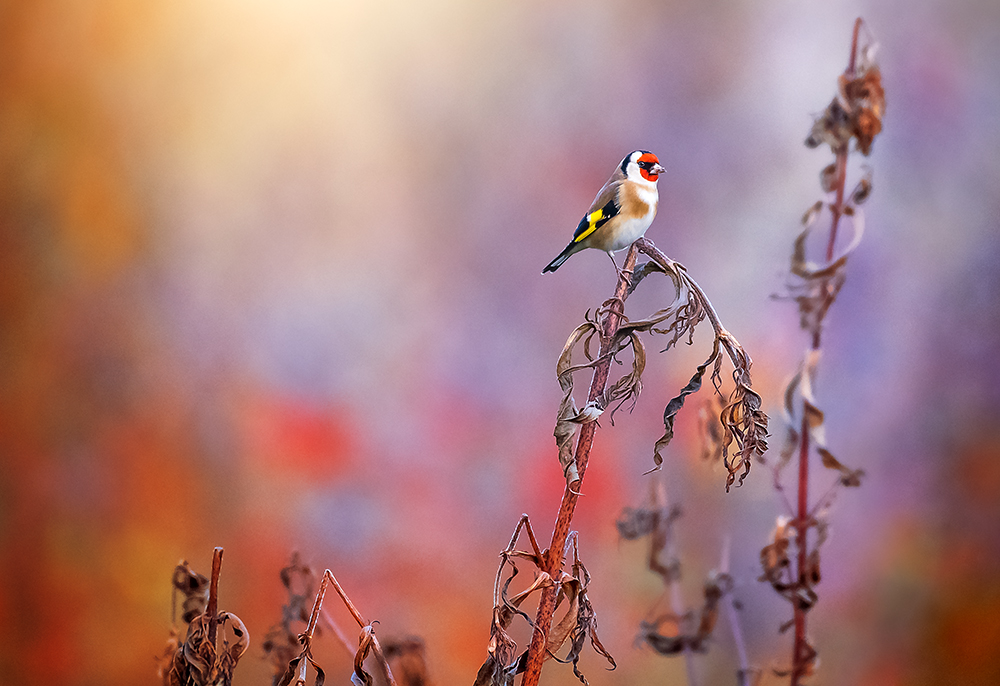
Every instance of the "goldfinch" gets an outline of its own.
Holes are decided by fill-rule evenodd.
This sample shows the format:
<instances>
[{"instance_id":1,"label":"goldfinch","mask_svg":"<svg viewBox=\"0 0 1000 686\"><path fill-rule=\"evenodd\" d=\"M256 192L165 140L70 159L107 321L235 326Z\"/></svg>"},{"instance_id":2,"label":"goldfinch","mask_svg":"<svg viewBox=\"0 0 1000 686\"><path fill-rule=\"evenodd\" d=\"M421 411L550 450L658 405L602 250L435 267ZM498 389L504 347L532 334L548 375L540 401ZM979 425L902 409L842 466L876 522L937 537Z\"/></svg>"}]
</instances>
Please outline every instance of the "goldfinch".
<instances>
[{"instance_id":1,"label":"goldfinch","mask_svg":"<svg viewBox=\"0 0 1000 686\"><path fill-rule=\"evenodd\" d=\"M618 271L613 253L627 247L644 234L655 217L658 201L657 181L659 174L665 172L654 153L638 150L627 155L598 194L576 229L572 240L560 254L543 269L542 273L556 271L571 255L588 248L595 248L607 252Z\"/></svg>"}]
</instances>

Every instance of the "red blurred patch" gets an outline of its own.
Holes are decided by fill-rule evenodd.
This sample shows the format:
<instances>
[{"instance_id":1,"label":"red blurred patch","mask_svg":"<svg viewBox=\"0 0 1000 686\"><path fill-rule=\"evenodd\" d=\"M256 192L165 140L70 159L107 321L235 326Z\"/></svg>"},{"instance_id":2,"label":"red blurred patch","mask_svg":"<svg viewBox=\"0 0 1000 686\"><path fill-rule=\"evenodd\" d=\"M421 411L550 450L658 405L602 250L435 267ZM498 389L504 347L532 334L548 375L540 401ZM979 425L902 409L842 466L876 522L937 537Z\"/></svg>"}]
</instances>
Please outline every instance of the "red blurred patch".
<instances>
[{"instance_id":1,"label":"red blurred patch","mask_svg":"<svg viewBox=\"0 0 1000 686\"><path fill-rule=\"evenodd\" d=\"M343 411L330 406L322 405L295 398L262 398L252 404L245 414L246 435L248 440L247 452L255 461L280 471L314 479L329 479L345 470L356 447L355 433Z\"/></svg>"}]
</instances>

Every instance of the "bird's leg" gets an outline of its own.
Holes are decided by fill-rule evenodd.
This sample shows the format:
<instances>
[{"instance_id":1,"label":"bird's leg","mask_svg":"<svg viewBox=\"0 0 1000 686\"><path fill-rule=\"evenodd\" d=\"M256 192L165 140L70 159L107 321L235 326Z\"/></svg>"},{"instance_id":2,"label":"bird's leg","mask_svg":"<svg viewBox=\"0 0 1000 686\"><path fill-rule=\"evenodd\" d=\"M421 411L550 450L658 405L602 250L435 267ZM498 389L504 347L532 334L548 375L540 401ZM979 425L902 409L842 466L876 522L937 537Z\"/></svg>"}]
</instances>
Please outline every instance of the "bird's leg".
<instances>
[{"instance_id":1,"label":"bird's leg","mask_svg":"<svg viewBox=\"0 0 1000 686\"><path fill-rule=\"evenodd\" d=\"M621 278L624 274L628 274L631 277L634 271L630 270L625 270L618 268L617 264L612 251L607 251L607 255L608 254L613 264L617 274Z\"/></svg>"},{"instance_id":2,"label":"bird's leg","mask_svg":"<svg viewBox=\"0 0 1000 686\"><path fill-rule=\"evenodd\" d=\"M623 270L619 268L614 258L613 252L609 250L607 253L613 264L619 280L625 279L627 283L631 284L631 277L633 273L632 270ZM613 298L610 300L619 302L621 305L621 310L620 314L624 315L624 300L621 298ZM624 276L628 273L628 277Z\"/></svg>"},{"instance_id":3,"label":"bird's leg","mask_svg":"<svg viewBox=\"0 0 1000 686\"><path fill-rule=\"evenodd\" d=\"M613 252L609 250L607 253L613 264L617 275L619 279L622 278L622 270L618 267L616 262L614 258Z\"/></svg>"}]
</instances>

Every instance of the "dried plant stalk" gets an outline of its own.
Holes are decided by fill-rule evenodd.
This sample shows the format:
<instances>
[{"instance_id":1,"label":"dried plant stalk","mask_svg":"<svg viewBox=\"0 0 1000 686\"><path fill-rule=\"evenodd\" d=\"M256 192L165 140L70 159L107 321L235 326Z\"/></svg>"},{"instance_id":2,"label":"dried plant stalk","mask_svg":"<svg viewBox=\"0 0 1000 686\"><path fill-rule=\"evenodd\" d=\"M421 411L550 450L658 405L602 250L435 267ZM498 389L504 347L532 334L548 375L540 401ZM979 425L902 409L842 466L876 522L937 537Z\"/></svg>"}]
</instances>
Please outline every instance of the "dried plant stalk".
<instances>
[{"instance_id":1,"label":"dried plant stalk","mask_svg":"<svg viewBox=\"0 0 1000 686\"><path fill-rule=\"evenodd\" d=\"M863 216L860 206L872 192L871 174L868 170L849 197L846 193L846 170L852 139L863 156L870 153L874 137L879 133L886 100L878 68L874 61L875 43L861 40L862 19L855 21L848 67L838 80L838 93L815 123L805 143L809 148L827 144L836 158L819 174L822 191L835 195L832 202L818 201L802 216L803 229L794 242L790 268L789 297L798 304L801 328L809 335L810 346L785 390L786 441L777 462L772 465L775 487L785 496L780 476L782 469L798 455L797 497L794 505L785 497L790 514L779 518L771 542L761 550L762 580L767 582L793 605L793 620L784 628L794 627L791 666L775 670L780 676L789 676L793 686L816 671L817 653L806 635L806 615L818 599L815 587L820 579L819 551L828 533L827 511L837 488L859 486L864 471L846 466L828 449L824 427L824 415L815 398L814 387L822 346L824 321L845 280L847 259L860 242L863 232ZM809 461L813 452L819 456L823 467L837 471L839 476L827 494L811 505L809 494ZM824 261L818 264L807 260L807 242L824 210L829 210L830 218ZM838 231L844 219L849 220L854 232L848 244L837 253Z\"/></svg>"},{"instance_id":2,"label":"dried plant stalk","mask_svg":"<svg viewBox=\"0 0 1000 686\"><path fill-rule=\"evenodd\" d=\"M185 618L189 623L185 642L177 644L176 629L172 631L168 648L175 646L172 655L165 655L160 661L159 673L164 686L231 686L233 673L238 662L249 646L249 635L242 621L232 613L218 611L218 588L223 552L221 546L214 549L211 577L207 581L207 596L201 595L207 578L194 572L184 562L175 569L172 586L187 596ZM196 598L194 605L199 605L204 598L204 611L192 617L188 601ZM231 643L226 633L228 628L236 639Z\"/></svg>"},{"instance_id":3,"label":"dried plant stalk","mask_svg":"<svg viewBox=\"0 0 1000 686\"><path fill-rule=\"evenodd\" d=\"M725 547L719 570L709 574L703 587L703 603L697 612L685 609L680 583L681 565L673 534L673 526L682 514L680 506L668 506L665 487L660 479L652 484L651 505L647 508L626 508L616 523L621 538L628 540L650 537L648 568L663 579L664 591L640 625L638 639L660 655L669 656L684 655L688 686L696 686L700 681L696 670L695 653L706 653L717 623L720 603L729 595L728 609L730 621L740 658L739 680L744 681L753 673L747 663L746 652L731 596L733 582L728 572L728 540Z\"/></svg>"},{"instance_id":4,"label":"dried plant stalk","mask_svg":"<svg viewBox=\"0 0 1000 686\"><path fill-rule=\"evenodd\" d=\"M723 460L728 472L726 490L739 480L740 485L749 472L754 458L766 451L767 416L761 409L761 397L751 389L750 358L737 341L723 326L708 297L680 264L669 258L643 237L630 246L614 295L572 332L557 362L557 376L563 395L558 411L554 434L566 485L549 548L538 555L536 583L541 593L521 686L536 686L544 660L551 654L553 614L558 600L566 594L562 565L571 522L592 448L598 418L612 405L611 415L626 402L634 403L641 391L647 353L639 333L667 336L666 350L684 339L691 344L695 325L707 318L715 331L712 354L664 411L664 434L654 445L654 472L663 462L662 452L673 436L673 422L686 397L700 388L704 375L710 366L716 391L722 386L721 373L724 351L732 361L735 389L719 413L723 431L720 442ZM507 651L514 652L505 628L520 610L497 601L495 605L489 656L476 683L507 684L513 675L503 668ZM629 320L624 313L625 301L640 282L655 274L667 275L673 283L674 300L665 308L643 319ZM575 372L590 368L593 372L588 399L581 410L573 398ZM625 350L632 350L631 370L609 385L610 364ZM586 362L573 364L573 353L582 349ZM650 261L638 267L636 262L639 251L650 257ZM592 352L596 341L600 345L596 355Z\"/></svg>"},{"instance_id":5,"label":"dried plant stalk","mask_svg":"<svg viewBox=\"0 0 1000 686\"><path fill-rule=\"evenodd\" d=\"M349 611L361 627L359 646L355 654L354 669L351 679L356 686L372 686L373 678L364 668L363 663L369 654L373 654L384 681L388 686L396 686L387 660L375 635L374 625L365 621L330 570L326 569L322 578L305 631L298 638L302 648L299 655L289 662L285 672L277 686L302 686L306 685L308 667L312 666L316 673L314 682L316 686L322 686L325 680L325 674L320 666L312 657L312 644L322 612L323 602L328 586L332 585Z\"/></svg>"}]
</instances>

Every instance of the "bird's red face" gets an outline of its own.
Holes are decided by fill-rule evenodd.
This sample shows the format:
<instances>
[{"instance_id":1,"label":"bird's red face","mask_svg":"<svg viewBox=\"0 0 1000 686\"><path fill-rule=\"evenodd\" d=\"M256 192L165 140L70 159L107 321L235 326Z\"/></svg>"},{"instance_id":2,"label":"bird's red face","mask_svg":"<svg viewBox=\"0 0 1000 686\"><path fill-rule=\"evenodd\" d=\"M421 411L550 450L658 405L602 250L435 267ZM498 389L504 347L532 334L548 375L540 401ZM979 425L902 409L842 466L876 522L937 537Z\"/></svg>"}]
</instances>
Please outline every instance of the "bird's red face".
<instances>
[{"instance_id":1,"label":"bird's red face","mask_svg":"<svg viewBox=\"0 0 1000 686\"><path fill-rule=\"evenodd\" d=\"M649 181L654 182L658 180L658 175L666 170L659 164L659 160L655 154L646 152L641 155L636 162L640 172L643 178Z\"/></svg>"}]
</instances>

